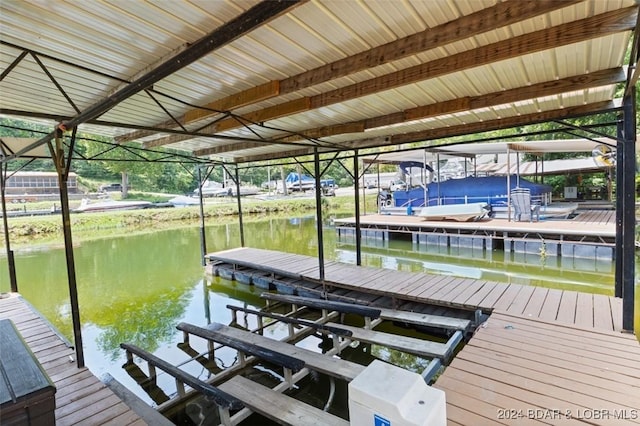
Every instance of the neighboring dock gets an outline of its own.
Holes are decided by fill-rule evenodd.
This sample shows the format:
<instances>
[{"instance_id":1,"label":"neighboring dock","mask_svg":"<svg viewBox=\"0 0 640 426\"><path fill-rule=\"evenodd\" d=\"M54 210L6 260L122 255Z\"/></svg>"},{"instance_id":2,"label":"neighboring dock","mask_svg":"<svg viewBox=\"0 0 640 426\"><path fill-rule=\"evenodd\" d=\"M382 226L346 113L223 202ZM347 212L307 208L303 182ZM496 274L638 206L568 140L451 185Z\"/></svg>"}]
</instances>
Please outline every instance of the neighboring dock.
<instances>
[{"instance_id":1,"label":"neighboring dock","mask_svg":"<svg viewBox=\"0 0 640 426\"><path fill-rule=\"evenodd\" d=\"M543 250L546 256L556 256L601 259L613 259L615 246L615 210L588 210L579 212L573 219L561 220L548 220L536 222L519 222L502 219L485 219L475 222L426 221L417 216L372 214L360 217L361 234L363 241L388 241L395 238L402 239L410 238L415 246L437 246L467 248L478 250L502 249L506 252L539 253ZM343 218L334 221L339 240L345 242L355 241L355 218Z\"/></svg>"},{"instance_id":2,"label":"neighboring dock","mask_svg":"<svg viewBox=\"0 0 640 426\"><path fill-rule=\"evenodd\" d=\"M75 352L44 318L16 293L9 293L0 298L0 319L10 319L15 325L23 339L44 369L56 388L55 397L55 420L57 426L76 425L123 425L141 426L149 423L135 412L106 385L97 378L86 368L78 368L75 359ZM153 419L158 419L158 413Z\"/></svg>"}]
</instances>

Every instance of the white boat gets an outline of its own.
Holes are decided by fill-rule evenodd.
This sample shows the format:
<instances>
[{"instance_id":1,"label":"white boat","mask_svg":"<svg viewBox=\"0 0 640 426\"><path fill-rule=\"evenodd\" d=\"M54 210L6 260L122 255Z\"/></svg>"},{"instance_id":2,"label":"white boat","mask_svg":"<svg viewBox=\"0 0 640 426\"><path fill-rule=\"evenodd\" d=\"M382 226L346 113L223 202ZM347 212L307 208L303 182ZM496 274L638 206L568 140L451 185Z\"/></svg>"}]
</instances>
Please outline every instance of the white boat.
<instances>
[{"instance_id":1,"label":"white boat","mask_svg":"<svg viewBox=\"0 0 640 426\"><path fill-rule=\"evenodd\" d=\"M168 200L168 203L174 206L175 207L182 207L195 205L199 205L200 203L198 198L184 196L180 195Z\"/></svg>"},{"instance_id":2,"label":"white boat","mask_svg":"<svg viewBox=\"0 0 640 426\"><path fill-rule=\"evenodd\" d=\"M539 213L539 220L550 219L565 219L567 218L578 209L579 205L576 203L553 202L546 205L540 206ZM497 206L493 205L491 217L498 219L508 219L508 208L506 205L502 206ZM513 216L513 207L511 213Z\"/></svg>"},{"instance_id":3,"label":"white boat","mask_svg":"<svg viewBox=\"0 0 640 426\"><path fill-rule=\"evenodd\" d=\"M93 201L86 198L82 200L80 207L74 210L76 212L91 212L102 211L125 210L141 209L153 206L152 202L145 201L118 201L114 200L102 201Z\"/></svg>"},{"instance_id":4,"label":"white boat","mask_svg":"<svg viewBox=\"0 0 640 426\"><path fill-rule=\"evenodd\" d=\"M487 203L471 203L467 204L454 204L426 207L421 208L417 215L425 220L436 221L450 220L455 221L475 221L484 218L489 212L489 207Z\"/></svg>"}]
</instances>

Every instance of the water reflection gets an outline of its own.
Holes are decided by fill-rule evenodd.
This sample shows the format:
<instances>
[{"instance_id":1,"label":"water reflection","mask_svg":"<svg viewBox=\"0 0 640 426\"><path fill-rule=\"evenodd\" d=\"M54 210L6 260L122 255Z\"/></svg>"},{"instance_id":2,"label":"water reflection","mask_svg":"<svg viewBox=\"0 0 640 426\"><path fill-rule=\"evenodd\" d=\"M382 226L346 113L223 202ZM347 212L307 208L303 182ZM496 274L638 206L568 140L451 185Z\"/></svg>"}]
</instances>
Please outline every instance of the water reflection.
<instances>
[{"instance_id":1,"label":"water reflection","mask_svg":"<svg viewBox=\"0 0 640 426\"><path fill-rule=\"evenodd\" d=\"M261 290L218 278L204 278L200 258L200 246L197 228L181 228L136 235L83 242L75 247L76 269L86 364L98 376L108 373L150 403L154 402L121 367L125 362L125 353L118 347L121 342L132 343L175 364L184 364L189 373L203 378L210 377L212 366L201 359L191 362L192 358L207 351L206 344L197 341L183 346L182 334L174 328L181 321L201 325L215 322L229 324L232 318L226 305L231 304L257 309L263 305L259 297ZM371 266L407 271L449 274L478 279L538 285L612 294L613 268L612 263L572 259L548 258L532 255L513 255L505 257L501 252L444 252L439 248L432 250L413 247L411 242L393 241L380 247L366 245L363 249L363 264ZM49 248L16 252L17 279L21 294L71 340L72 334L64 249L58 245ZM313 216L294 220L270 218L246 223L245 236L247 246L315 256L317 251L316 227ZM208 252L219 251L239 246L239 228L235 223L208 227L206 234ZM354 245L337 243L334 229L327 228L324 237L326 259L355 263ZM366 356L392 359L419 369L423 360L403 359L404 355L373 346L348 349L343 356ZM176 391L173 379L165 374L159 374L157 384L158 403ZM216 367L220 368L235 363L235 351L216 351ZM0 266L0 291L9 291L6 261L4 257ZM268 329L269 337L282 337L287 331L285 326ZM252 316L238 317L238 323L247 328L254 326ZM323 341L316 339L302 343L321 351Z\"/></svg>"}]
</instances>

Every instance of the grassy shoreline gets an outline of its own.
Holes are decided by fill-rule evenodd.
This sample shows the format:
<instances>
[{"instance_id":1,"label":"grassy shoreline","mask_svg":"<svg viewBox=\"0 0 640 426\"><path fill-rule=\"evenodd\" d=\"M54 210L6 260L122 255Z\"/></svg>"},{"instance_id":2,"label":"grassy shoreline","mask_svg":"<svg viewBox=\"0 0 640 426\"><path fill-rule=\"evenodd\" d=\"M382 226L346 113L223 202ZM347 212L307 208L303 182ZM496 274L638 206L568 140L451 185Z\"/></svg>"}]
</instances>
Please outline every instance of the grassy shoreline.
<instances>
[{"instance_id":1,"label":"grassy shoreline","mask_svg":"<svg viewBox=\"0 0 640 426\"><path fill-rule=\"evenodd\" d=\"M142 233L163 229L198 226L200 222L199 205L180 208L154 208L137 210L81 213L71 213L71 225L74 241L82 241L121 234ZM16 217L8 219L10 241L13 248L18 249L28 246L62 242L62 220L59 214L54 215ZM257 220L266 216L291 216L315 213L315 200L311 198L296 198L272 200L247 199L242 200L242 210L245 220ZM204 205L205 224L218 223L232 223L237 221L238 211L237 202L233 201L210 203ZM355 206L352 196L339 196L322 199L323 213L327 218L331 215L353 213ZM368 202L367 210L376 208ZM4 232L2 232L2 242L4 245Z\"/></svg>"}]
</instances>

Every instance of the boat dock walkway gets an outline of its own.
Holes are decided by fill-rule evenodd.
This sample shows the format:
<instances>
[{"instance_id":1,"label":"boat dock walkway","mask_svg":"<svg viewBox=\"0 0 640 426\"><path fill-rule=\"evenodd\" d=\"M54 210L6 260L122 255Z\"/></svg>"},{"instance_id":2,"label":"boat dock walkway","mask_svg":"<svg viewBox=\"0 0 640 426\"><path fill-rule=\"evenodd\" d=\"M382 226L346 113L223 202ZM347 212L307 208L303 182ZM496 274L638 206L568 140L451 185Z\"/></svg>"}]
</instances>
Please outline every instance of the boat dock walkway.
<instances>
[{"instance_id":1,"label":"boat dock walkway","mask_svg":"<svg viewBox=\"0 0 640 426\"><path fill-rule=\"evenodd\" d=\"M633 335L582 328L495 311L488 320L483 324L437 380L434 386L446 392L448 425L517 424L549 424L640 425L640 345Z\"/></svg>"},{"instance_id":2,"label":"boat dock walkway","mask_svg":"<svg viewBox=\"0 0 640 426\"><path fill-rule=\"evenodd\" d=\"M417 216L373 214L360 217L360 225L363 244L379 244L395 238L411 238L413 244L418 246L471 248L477 250L503 249L506 253L515 252L539 254L543 248L546 256L556 256L613 260L614 255L616 231L615 224L615 210L585 210L578 213L573 219L536 221L532 222L488 218L472 222L440 221L429 221ZM355 242L355 217L334 220L339 242Z\"/></svg>"},{"instance_id":3,"label":"boat dock walkway","mask_svg":"<svg viewBox=\"0 0 640 426\"><path fill-rule=\"evenodd\" d=\"M474 279L364 267L337 262L325 262L325 282L326 288L356 291L375 297L386 297L398 302L411 302L474 311L479 309L488 314L495 309L532 318L576 325L580 327L611 331L622 331L622 300L611 296L514 284L510 284ZM266 280L264 273L270 274L277 282L277 276L319 283L318 260L314 257L253 248L239 248L206 255L209 260L231 265L231 273L234 267L242 269L244 274L255 274Z\"/></svg>"},{"instance_id":4,"label":"boat dock walkway","mask_svg":"<svg viewBox=\"0 0 640 426\"><path fill-rule=\"evenodd\" d=\"M55 399L55 421L57 426L76 425L95 425L140 426L149 424L150 415L152 423L162 424L162 416L149 407L140 406L141 409L147 408L143 418L128 405L108 386L92 374L88 368L78 368L75 358L75 352L41 315L16 293L7 293L0 300L0 319L9 319L13 322L23 339L44 369L56 388ZM130 403L137 404L134 398Z\"/></svg>"}]
</instances>

